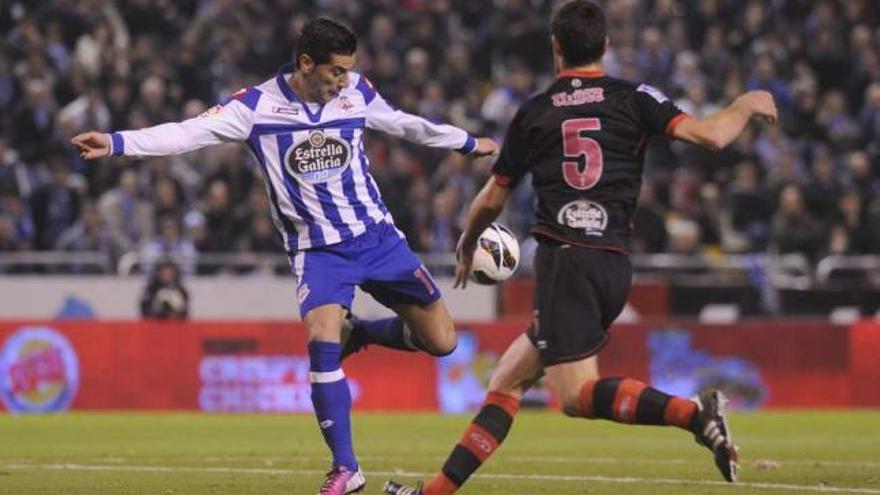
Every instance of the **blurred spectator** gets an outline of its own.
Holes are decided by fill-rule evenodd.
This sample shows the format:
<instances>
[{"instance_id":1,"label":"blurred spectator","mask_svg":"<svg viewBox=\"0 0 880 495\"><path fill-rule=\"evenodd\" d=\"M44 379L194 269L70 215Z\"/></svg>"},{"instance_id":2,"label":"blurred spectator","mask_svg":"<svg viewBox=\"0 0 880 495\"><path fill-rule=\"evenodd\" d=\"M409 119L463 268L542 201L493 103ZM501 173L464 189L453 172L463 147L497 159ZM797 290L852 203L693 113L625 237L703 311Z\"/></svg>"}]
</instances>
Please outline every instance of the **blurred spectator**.
<instances>
[{"instance_id":1,"label":"blurred spectator","mask_svg":"<svg viewBox=\"0 0 880 495\"><path fill-rule=\"evenodd\" d=\"M168 258L172 260L187 274L194 273L197 253L192 241L182 235L180 225L174 217L164 217L159 222L159 237L143 246L141 257L145 262L145 271L149 272L153 263L162 258Z\"/></svg>"},{"instance_id":2,"label":"blurred spectator","mask_svg":"<svg viewBox=\"0 0 880 495\"><path fill-rule=\"evenodd\" d=\"M758 178L755 166L751 163L745 162L736 167L733 183L730 187L725 204L725 214L729 220L729 238L726 243L722 238L723 245L729 250L736 252L744 251L749 252L759 251L766 248L769 236L769 222L773 209L772 203L759 186Z\"/></svg>"},{"instance_id":3,"label":"blurred spectator","mask_svg":"<svg viewBox=\"0 0 880 495\"><path fill-rule=\"evenodd\" d=\"M668 248L669 252L675 254L696 255L700 254L700 232L699 225L692 220L684 218L671 218L666 222L666 226L668 233Z\"/></svg>"},{"instance_id":4,"label":"blurred spectator","mask_svg":"<svg viewBox=\"0 0 880 495\"><path fill-rule=\"evenodd\" d=\"M262 82L291 57L293 36L310 17L323 14L348 22L360 33L359 68L392 105L461 126L473 134L501 136L520 103L553 79L547 20L556 3L545 0L506 0L494 2L284 1L103 1L43 0L0 4L0 197L17 246L52 250L62 233L89 212L78 212L82 196L97 204L100 218L124 250L187 251L195 245L208 252L266 249L272 242L265 232L270 213L251 159L235 144L166 159L104 161L86 166L68 151L56 152L57 142L84 128L124 129L195 117L239 88ZM648 141L645 176L654 196L638 214L636 238L645 250L663 249L667 217L681 234L696 228L701 247L719 244L726 253L766 250L776 201L791 184L798 184L810 217L830 229L819 251L870 252L880 250L880 173L880 20L873 2L851 1L614 0L605 2L611 42L605 65L608 74L659 87L685 111L700 118L711 114L747 88L771 90L783 110L779 127L752 125L738 141L719 154L659 138ZM441 249L453 242L465 208L487 176L491 163L409 146L399 140L369 135L364 144L388 208L417 250ZM523 238L534 216L533 192L527 180L513 192L505 220ZM871 240L852 242L853 200L841 199L845 190L854 189L861 203L858 216ZM175 224L162 236L151 226L172 216ZM119 162L137 166L133 183Z\"/></svg>"},{"instance_id":5,"label":"blurred spectator","mask_svg":"<svg viewBox=\"0 0 880 495\"><path fill-rule=\"evenodd\" d=\"M57 106L51 95L49 83L41 79L33 79L28 81L25 87L26 94L23 102L14 113L12 129L12 140L25 162L36 162L45 158L46 144L51 142L54 118Z\"/></svg>"},{"instance_id":6,"label":"blurred spectator","mask_svg":"<svg viewBox=\"0 0 880 495\"><path fill-rule=\"evenodd\" d=\"M35 190L30 199L30 204L35 230L35 247L39 249L48 250L54 247L61 233L73 224L79 216L81 198L80 193L71 186L71 174L63 156L53 155L50 162L51 181Z\"/></svg>"},{"instance_id":7,"label":"blurred spectator","mask_svg":"<svg viewBox=\"0 0 880 495\"><path fill-rule=\"evenodd\" d=\"M871 250L871 228L865 215L862 197L857 189L848 189L839 197L839 216L835 220L834 224L838 231L838 235L845 234L845 248L841 254L868 254Z\"/></svg>"},{"instance_id":8,"label":"blurred spectator","mask_svg":"<svg viewBox=\"0 0 880 495\"><path fill-rule=\"evenodd\" d=\"M633 217L634 231L633 243L635 253L665 253L667 241L667 233L662 208L656 200L654 185L649 181L644 181L641 188L638 203L638 207Z\"/></svg>"},{"instance_id":9,"label":"blurred spectator","mask_svg":"<svg viewBox=\"0 0 880 495\"><path fill-rule=\"evenodd\" d=\"M79 220L63 232L56 243L54 249L61 251L86 252L99 252L114 259L121 254L121 247L110 231L100 218L97 208L92 203L87 203L82 206Z\"/></svg>"},{"instance_id":10,"label":"blurred spectator","mask_svg":"<svg viewBox=\"0 0 880 495\"><path fill-rule=\"evenodd\" d=\"M152 236L153 230L152 205L142 198L138 189L137 176L133 170L127 169L119 176L118 185L114 188L104 193L99 200L98 209L113 238L119 241L124 249L129 250L136 248L142 241L146 241Z\"/></svg>"},{"instance_id":11,"label":"blurred spectator","mask_svg":"<svg viewBox=\"0 0 880 495\"><path fill-rule=\"evenodd\" d=\"M260 253L277 254L284 248L279 233L268 216L263 214L254 214L251 218L249 227L238 241L237 248L242 251Z\"/></svg>"},{"instance_id":12,"label":"blurred spectator","mask_svg":"<svg viewBox=\"0 0 880 495\"><path fill-rule=\"evenodd\" d=\"M238 226L233 218L229 188L226 182L219 180L214 180L209 186L202 210L206 223L206 227L209 234L203 243L199 245L199 250L203 252L225 252L232 251L238 232Z\"/></svg>"},{"instance_id":13,"label":"blurred spectator","mask_svg":"<svg viewBox=\"0 0 880 495\"><path fill-rule=\"evenodd\" d=\"M0 215L6 216L11 223L16 243L24 249L32 249L34 240L36 234L34 222L27 203L13 191L4 191L0 190Z\"/></svg>"},{"instance_id":14,"label":"blurred spectator","mask_svg":"<svg viewBox=\"0 0 880 495\"><path fill-rule=\"evenodd\" d=\"M0 213L0 252L4 252L17 251L23 249L24 247L16 238L16 237L12 220L6 215Z\"/></svg>"},{"instance_id":15,"label":"blurred spectator","mask_svg":"<svg viewBox=\"0 0 880 495\"><path fill-rule=\"evenodd\" d=\"M825 152L818 152L814 158L812 166L812 179L806 187L804 193L806 202L812 214L821 221L831 222L837 214L838 198L842 195L843 185L835 169L829 153Z\"/></svg>"},{"instance_id":16,"label":"blurred spectator","mask_svg":"<svg viewBox=\"0 0 880 495\"><path fill-rule=\"evenodd\" d=\"M800 188L793 184L785 187L780 194L779 207L773 219L772 232L772 242L779 254L796 253L803 253L812 258L818 254L822 240L825 236L824 229L810 214L806 209Z\"/></svg>"},{"instance_id":17,"label":"blurred spectator","mask_svg":"<svg viewBox=\"0 0 880 495\"><path fill-rule=\"evenodd\" d=\"M180 272L174 262L169 260L162 260L157 265L147 285L141 298L140 305L142 317L146 319L171 320L186 320L189 316L189 293L182 284Z\"/></svg>"}]
</instances>

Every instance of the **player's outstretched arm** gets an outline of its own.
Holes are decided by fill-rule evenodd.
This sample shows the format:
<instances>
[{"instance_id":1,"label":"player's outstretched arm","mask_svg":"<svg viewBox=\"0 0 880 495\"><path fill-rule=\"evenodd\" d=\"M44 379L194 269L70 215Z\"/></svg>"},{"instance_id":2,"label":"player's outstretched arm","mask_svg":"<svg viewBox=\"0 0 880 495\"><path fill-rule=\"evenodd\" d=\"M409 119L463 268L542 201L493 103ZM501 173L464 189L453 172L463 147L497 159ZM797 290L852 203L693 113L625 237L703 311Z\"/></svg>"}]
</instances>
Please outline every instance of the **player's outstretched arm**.
<instances>
[{"instance_id":1,"label":"player's outstretched arm","mask_svg":"<svg viewBox=\"0 0 880 495\"><path fill-rule=\"evenodd\" d=\"M497 183L495 176L492 176L473 201L469 209L467 223L458 243L456 251L457 261L454 288L465 288L470 274L473 261L473 256L480 235L501 213L509 195L510 189Z\"/></svg>"},{"instance_id":2,"label":"player's outstretched arm","mask_svg":"<svg viewBox=\"0 0 880 495\"><path fill-rule=\"evenodd\" d=\"M367 127L422 145L439 148L451 149L478 157L497 155L499 151L499 145L489 137L475 138L462 129L452 125L433 122L420 116L408 113L392 106L367 82L363 88L367 102Z\"/></svg>"},{"instance_id":3,"label":"player's outstretched arm","mask_svg":"<svg viewBox=\"0 0 880 495\"><path fill-rule=\"evenodd\" d=\"M197 117L180 122L166 123L143 129L137 130L116 132L109 134L91 131L80 134L71 139L71 143L79 152L82 159L91 160L112 155L141 156L164 156L184 153L219 143L245 140L252 129L253 112L240 102L233 101L223 106L219 106Z\"/></svg>"},{"instance_id":4,"label":"player's outstretched arm","mask_svg":"<svg viewBox=\"0 0 880 495\"><path fill-rule=\"evenodd\" d=\"M703 119L688 118L679 123L672 131L672 137L708 148L720 150L726 147L738 138L752 118L757 117L762 119L771 124L775 123L778 117L777 109L771 94L765 91L751 91L740 96L729 106Z\"/></svg>"}]
</instances>

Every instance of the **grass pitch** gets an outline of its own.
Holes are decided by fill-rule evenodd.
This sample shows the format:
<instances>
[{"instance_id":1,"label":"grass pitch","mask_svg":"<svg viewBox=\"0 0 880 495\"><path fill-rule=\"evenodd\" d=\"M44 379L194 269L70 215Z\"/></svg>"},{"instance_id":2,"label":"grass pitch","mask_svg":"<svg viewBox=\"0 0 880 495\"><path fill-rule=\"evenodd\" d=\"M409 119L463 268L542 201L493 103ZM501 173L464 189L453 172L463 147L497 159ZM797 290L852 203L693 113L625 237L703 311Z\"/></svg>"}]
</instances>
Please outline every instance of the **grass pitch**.
<instances>
[{"instance_id":1,"label":"grass pitch","mask_svg":"<svg viewBox=\"0 0 880 495\"><path fill-rule=\"evenodd\" d=\"M462 490L462 494L508 495L639 494L712 494L827 493L880 495L880 411L738 414L731 419L734 436L741 447L742 466L738 485L726 485L717 473L708 450L697 446L689 435L672 428L630 427L604 422L569 419L552 412L521 412L504 446ZM162 495L197 494L315 494L328 464L328 456L312 416L251 416L179 414L70 414L61 416L18 417L0 416L0 494L139 494ZM445 417L437 415L363 414L355 416L356 447L368 480L366 494L379 494L385 478L414 482L436 472L471 417Z\"/></svg>"}]
</instances>

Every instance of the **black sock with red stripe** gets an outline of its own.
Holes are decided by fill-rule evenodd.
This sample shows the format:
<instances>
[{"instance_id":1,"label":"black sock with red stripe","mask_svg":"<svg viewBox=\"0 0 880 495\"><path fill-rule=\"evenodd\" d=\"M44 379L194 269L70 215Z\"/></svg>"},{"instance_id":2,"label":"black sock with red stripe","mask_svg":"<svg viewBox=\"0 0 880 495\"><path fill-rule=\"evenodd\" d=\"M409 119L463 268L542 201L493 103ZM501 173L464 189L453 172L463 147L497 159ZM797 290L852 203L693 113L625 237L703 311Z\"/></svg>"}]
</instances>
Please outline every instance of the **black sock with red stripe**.
<instances>
[{"instance_id":1,"label":"black sock with red stripe","mask_svg":"<svg viewBox=\"0 0 880 495\"><path fill-rule=\"evenodd\" d=\"M579 415L588 418L601 418L623 423L647 425L670 425L693 431L698 414L696 403L688 399L672 396L650 387L639 381L628 378L615 377L588 381L581 387L578 411Z\"/></svg>"},{"instance_id":2,"label":"black sock with red stripe","mask_svg":"<svg viewBox=\"0 0 880 495\"><path fill-rule=\"evenodd\" d=\"M506 437L512 425L513 419L519 407L519 400L512 396L490 391L483 406L465 431L439 473L422 487L422 495L452 495L488 458L500 445Z\"/></svg>"}]
</instances>

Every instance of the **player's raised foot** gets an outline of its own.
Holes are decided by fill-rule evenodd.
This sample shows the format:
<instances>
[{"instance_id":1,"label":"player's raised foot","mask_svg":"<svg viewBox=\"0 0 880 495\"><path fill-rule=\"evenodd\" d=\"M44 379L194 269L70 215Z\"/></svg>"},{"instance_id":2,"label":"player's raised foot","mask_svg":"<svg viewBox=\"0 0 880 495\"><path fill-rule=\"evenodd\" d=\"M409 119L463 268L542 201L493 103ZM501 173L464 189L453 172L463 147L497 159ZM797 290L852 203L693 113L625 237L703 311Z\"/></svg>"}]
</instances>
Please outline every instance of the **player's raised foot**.
<instances>
[{"instance_id":1,"label":"player's raised foot","mask_svg":"<svg viewBox=\"0 0 880 495\"><path fill-rule=\"evenodd\" d=\"M701 392L694 400L698 406L698 417L694 429L695 438L698 443L707 447L713 452L716 465L726 481L735 482L737 478L738 462L738 450L732 439L732 434L726 419L725 407L728 401L722 392L715 390Z\"/></svg>"},{"instance_id":2,"label":"player's raised foot","mask_svg":"<svg viewBox=\"0 0 880 495\"><path fill-rule=\"evenodd\" d=\"M342 361L352 354L359 352L367 347L369 343L367 335L360 327L360 320L350 312L348 312L342 327L341 340L343 344L341 356Z\"/></svg>"},{"instance_id":3,"label":"player's raised foot","mask_svg":"<svg viewBox=\"0 0 880 495\"><path fill-rule=\"evenodd\" d=\"M337 466L327 473L327 476L317 495L343 495L361 492L365 487L366 483L365 478L361 470L351 471L344 466Z\"/></svg>"},{"instance_id":4,"label":"player's raised foot","mask_svg":"<svg viewBox=\"0 0 880 495\"><path fill-rule=\"evenodd\" d=\"M391 480L385 482L383 489L383 493L387 495L422 495L421 484L419 484L415 487L411 487L399 484Z\"/></svg>"}]
</instances>

